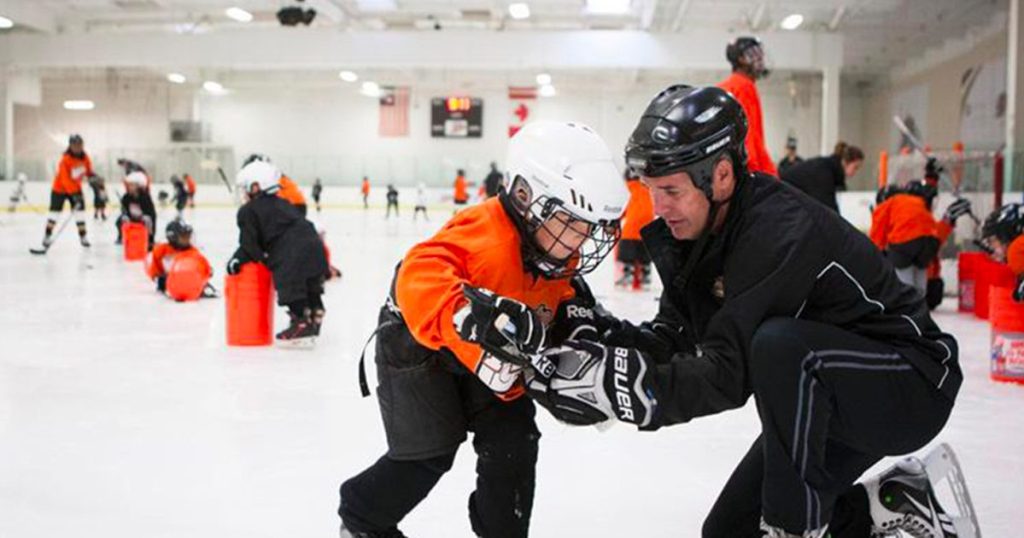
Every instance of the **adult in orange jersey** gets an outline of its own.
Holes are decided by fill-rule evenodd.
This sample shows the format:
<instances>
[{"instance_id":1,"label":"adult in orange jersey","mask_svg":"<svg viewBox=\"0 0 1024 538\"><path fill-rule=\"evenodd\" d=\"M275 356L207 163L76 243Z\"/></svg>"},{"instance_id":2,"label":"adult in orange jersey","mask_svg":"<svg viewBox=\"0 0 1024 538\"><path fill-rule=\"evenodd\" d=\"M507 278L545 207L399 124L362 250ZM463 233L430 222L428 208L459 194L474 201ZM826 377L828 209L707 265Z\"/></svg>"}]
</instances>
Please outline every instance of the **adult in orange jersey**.
<instances>
[{"instance_id":1,"label":"adult in orange jersey","mask_svg":"<svg viewBox=\"0 0 1024 538\"><path fill-rule=\"evenodd\" d=\"M84 143L82 137L76 133L69 137L69 144L60 161L53 181L50 200L49 216L46 224L43 242L44 248L48 247L52 240L53 230L66 202L70 205L70 209L74 214L81 244L84 248L90 246L87 236L84 201L82 186L82 181L87 180L95 176L92 167L91 160L84 150Z\"/></svg>"},{"instance_id":2,"label":"adult in orange jersey","mask_svg":"<svg viewBox=\"0 0 1024 538\"><path fill-rule=\"evenodd\" d=\"M761 103L756 85L756 81L769 75L765 63L765 56L760 40L754 37L744 36L738 38L726 47L726 56L732 67L731 75L719 83L719 87L729 92L740 104L747 118L748 128L745 144L748 160L748 169L752 172L760 172L778 177L778 172L766 148Z\"/></svg>"},{"instance_id":3,"label":"adult in orange jersey","mask_svg":"<svg viewBox=\"0 0 1024 538\"><path fill-rule=\"evenodd\" d=\"M368 208L368 198L370 191L370 184L369 180L367 176L363 176L360 190L361 192L364 205L364 209Z\"/></svg>"},{"instance_id":4,"label":"adult in orange jersey","mask_svg":"<svg viewBox=\"0 0 1024 538\"><path fill-rule=\"evenodd\" d=\"M188 200L188 205L190 208L194 208L195 204L194 200L197 188L196 182L192 176L188 173L184 173L183 178L185 182Z\"/></svg>"},{"instance_id":5,"label":"adult in orange jersey","mask_svg":"<svg viewBox=\"0 0 1024 538\"><path fill-rule=\"evenodd\" d=\"M1010 203L996 210L987 217L982 228L982 240L991 251L994 258L1001 262L1007 263L1017 277L1017 282L1013 295L1014 300L1018 302L1024 302L1024 205L1017 203Z\"/></svg>"},{"instance_id":6,"label":"adult in orange jersey","mask_svg":"<svg viewBox=\"0 0 1024 538\"><path fill-rule=\"evenodd\" d=\"M457 172L453 187L454 187L453 199L456 206L462 206L467 204L469 199L469 195L467 182L465 178L465 173L463 169L458 169Z\"/></svg>"},{"instance_id":7,"label":"adult in orange jersey","mask_svg":"<svg viewBox=\"0 0 1024 538\"><path fill-rule=\"evenodd\" d=\"M914 287L924 296L928 296L928 267L934 263L941 245L953 230L957 219L971 211L970 202L961 198L948 207L941 221L937 221L932 213L932 204L937 192L935 185L926 180L913 181L902 189L885 189L889 197L881 201L872 214L872 223L869 235L873 243L887 255L901 281Z\"/></svg>"},{"instance_id":8,"label":"adult in orange jersey","mask_svg":"<svg viewBox=\"0 0 1024 538\"><path fill-rule=\"evenodd\" d=\"M297 184L289 177L285 173L281 172L278 181L278 187L276 195L297 208L304 218L307 213L307 206L305 198ZM247 165L255 161L261 161L272 165L271 159L267 156L253 153L243 163L243 168Z\"/></svg>"},{"instance_id":9,"label":"adult in orange jersey","mask_svg":"<svg viewBox=\"0 0 1024 538\"><path fill-rule=\"evenodd\" d=\"M146 266L147 274L155 282L157 291L162 293L166 292L166 288L168 273L167 269L174 260L188 257L195 258L200 271L201 277L208 280L212 275L212 269L207 259L191 242L193 227L181 219L175 219L168 224L165 230L166 242L157 243L149 255L150 257ZM206 284L202 297L216 297L216 291L210 284Z\"/></svg>"},{"instance_id":10,"label":"adult in orange jersey","mask_svg":"<svg viewBox=\"0 0 1024 538\"><path fill-rule=\"evenodd\" d=\"M654 210L649 190L634 173L627 169L625 173L625 177L630 196L623 218L621 239L617 251L617 260L622 266L623 272L616 285L632 286L638 270L641 283L646 287L650 282L650 269L651 259L642 241L640 230L654 220Z\"/></svg>"},{"instance_id":11,"label":"adult in orange jersey","mask_svg":"<svg viewBox=\"0 0 1024 538\"><path fill-rule=\"evenodd\" d=\"M526 537L532 509L539 434L533 402L524 396L524 370L534 372L528 360L545 345L570 337L598 336L592 322L596 305L579 276L593 270L615 245L627 193L605 142L584 125L556 122L529 123L510 140L507 162L510 183L499 196L457 213L437 234L409 250L396 273L389 298L380 312L376 348L379 400L389 448L385 456L340 487L341 537L402 537L397 525L424 498L453 463L458 448L471 430L477 456L477 488L469 497L469 515L474 534L491 538Z\"/></svg>"}]
</instances>

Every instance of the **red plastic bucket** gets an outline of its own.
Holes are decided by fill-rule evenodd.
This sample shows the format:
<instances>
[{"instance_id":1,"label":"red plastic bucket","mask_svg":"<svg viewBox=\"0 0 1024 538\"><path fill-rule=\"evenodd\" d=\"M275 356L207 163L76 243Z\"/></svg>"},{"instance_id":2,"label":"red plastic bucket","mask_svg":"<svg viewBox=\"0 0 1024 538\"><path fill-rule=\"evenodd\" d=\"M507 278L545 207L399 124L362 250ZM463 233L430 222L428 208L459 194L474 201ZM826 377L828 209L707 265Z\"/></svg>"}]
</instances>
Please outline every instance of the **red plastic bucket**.
<instances>
[{"instance_id":1,"label":"red plastic bucket","mask_svg":"<svg viewBox=\"0 0 1024 538\"><path fill-rule=\"evenodd\" d=\"M976 276L979 270L980 266L986 260L986 255L981 252L960 252L958 262L958 311L963 312L973 312L975 307Z\"/></svg>"},{"instance_id":2,"label":"red plastic bucket","mask_svg":"<svg viewBox=\"0 0 1024 538\"><path fill-rule=\"evenodd\" d=\"M990 375L993 380L1024 384L1024 304L1015 302L1012 298L1013 287L994 286L990 288L990 308L992 325Z\"/></svg>"},{"instance_id":3,"label":"red plastic bucket","mask_svg":"<svg viewBox=\"0 0 1024 538\"><path fill-rule=\"evenodd\" d=\"M200 298L208 280L204 266L196 256L176 256L168 272L166 284L166 294L177 301L194 301Z\"/></svg>"},{"instance_id":4,"label":"red plastic bucket","mask_svg":"<svg viewBox=\"0 0 1024 538\"><path fill-rule=\"evenodd\" d=\"M226 329L227 344L233 346L260 346L271 345L273 341L273 324L274 290L271 272L263 264L253 262L242 265L238 275L228 275L225 279Z\"/></svg>"},{"instance_id":5,"label":"red plastic bucket","mask_svg":"<svg viewBox=\"0 0 1024 538\"><path fill-rule=\"evenodd\" d=\"M126 222L122 224L122 235L124 251L124 259L130 261L145 260L148 249L148 230L144 223L137 222Z\"/></svg>"},{"instance_id":6,"label":"red plastic bucket","mask_svg":"<svg viewBox=\"0 0 1024 538\"><path fill-rule=\"evenodd\" d=\"M1005 264L999 263L986 256L985 261L978 262L975 283L975 315L982 319L989 319L990 309L990 287L999 286L1007 287L1015 284L1015 276L1010 268Z\"/></svg>"}]
</instances>

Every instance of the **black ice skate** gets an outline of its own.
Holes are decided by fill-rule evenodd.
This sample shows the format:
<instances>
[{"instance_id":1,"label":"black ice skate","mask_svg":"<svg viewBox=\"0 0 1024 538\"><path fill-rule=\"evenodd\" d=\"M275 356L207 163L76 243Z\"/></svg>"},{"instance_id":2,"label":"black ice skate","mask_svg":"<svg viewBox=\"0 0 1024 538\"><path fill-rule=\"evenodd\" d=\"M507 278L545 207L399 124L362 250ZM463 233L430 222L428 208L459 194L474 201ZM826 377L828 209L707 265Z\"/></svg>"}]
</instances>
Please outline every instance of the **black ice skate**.
<instances>
[{"instance_id":1,"label":"black ice skate","mask_svg":"<svg viewBox=\"0 0 1024 538\"><path fill-rule=\"evenodd\" d=\"M291 321L290 326L276 335L276 339L279 344L284 347L301 348L310 348L314 346L317 333L317 329L308 311L301 316L289 313Z\"/></svg>"},{"instance_id":2,"label":"black ice skate","mask_svg":"<svg viewBox=\"0 0 1024 538\"><path fill-rule=\"evenodd\" d=\"M906 458L878 476L863 483L869 499L871 517L874 523L872 538L879 538L900 536L899 530L916 538L976 538L980 536L974 510L959 466L949 445L942 444L931 452L923 461L913 457ZM948 480L954 501L959 510L959 514L953 515L945 511L936 496L934 485Z\"/></svg>"},{"instance_id":3,"label":"black ice skate","mask_svg":"<svg viewBox=\"0 0 1024 538\"><path fill-rule=\"evenodd\" d=\"M340 538L409 538L396 528L394 528L384 532L358 532L349 530L342 524L340 531Z\"/></svg>"}]
</instances>

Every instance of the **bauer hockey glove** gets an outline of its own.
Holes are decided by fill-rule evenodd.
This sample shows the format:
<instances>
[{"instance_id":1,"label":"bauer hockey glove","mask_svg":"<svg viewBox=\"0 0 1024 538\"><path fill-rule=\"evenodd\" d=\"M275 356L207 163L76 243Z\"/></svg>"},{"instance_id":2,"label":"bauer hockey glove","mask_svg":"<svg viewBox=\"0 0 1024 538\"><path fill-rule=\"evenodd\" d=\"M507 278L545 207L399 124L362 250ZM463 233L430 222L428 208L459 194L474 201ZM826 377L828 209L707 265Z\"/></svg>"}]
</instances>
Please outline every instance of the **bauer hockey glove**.
<instances>
[{"instance_id":1,"label":"bauer hockey glove","mask_svg":"<svg viewBox=\"0 0 1024 538\"><path fill-rule=\"evenodd\" d=\"M954 226L958 218L971 213L972 209L970 201L964 198L961 198L956 200L946 208L942 219Z\"/></svg>"},{"instance_id":2,"label":"bauer hockey glove","mask_svg":"<svg viewBox=\"0 0 1024 538\"><path fill-rule=\"evenodd\" d=\"M537 375L528 380L527 387L529 395L560 421L575 425L590 425L613 418L644 428L651 425L656 408L656 401L653 395L653 365L640 353L632 349L617 347L607 347L597 343L581 341L567 341L563 346L546 351L545 356L556 364L555 373L549 378Z\"/></svg>"},{"instance_id":3,"label":"bauer hockey glove","mask_svg":"<svg viewBox=\"0 0 1024 538\"><path fill-rule=\"evenodd\" d=\"M484 350L498 359L521 366L529 365L531 356L538 354L545 343L545 327L539 317L526 305L518 301L497 295L489 290L466 285L462 288L464 295L469 302L455 313L453 317L455 328L463 340L480 345Z\"/></svg>"}]
</instances>

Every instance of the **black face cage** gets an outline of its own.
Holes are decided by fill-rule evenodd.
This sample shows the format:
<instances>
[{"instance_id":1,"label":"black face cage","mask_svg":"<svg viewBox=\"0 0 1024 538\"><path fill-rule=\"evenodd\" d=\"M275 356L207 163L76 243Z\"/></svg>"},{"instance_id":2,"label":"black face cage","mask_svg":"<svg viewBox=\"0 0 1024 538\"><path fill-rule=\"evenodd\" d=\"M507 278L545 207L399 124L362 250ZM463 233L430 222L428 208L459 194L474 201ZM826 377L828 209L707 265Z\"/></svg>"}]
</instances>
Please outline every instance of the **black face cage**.
<instances>
[{"instance_id":1,"label":"black face cage","mask_svg":"<svg viewBox=\"0 0 1024 538\"><path fill-rule=\"evenodd\" d=\"M523 257L525 262L533 266L544 278L555 280L585 275L593 271L613 249L618 241L621 233L619 221L590 223L590 232L579 248L575 249L564 240L567 233L573 233L568 223L558 235L552 234L555 243L569 250L575 250L575 254L563 260L552 256L550 250L543 249L537 244L536 237L538 231L557 213L561 211L574 220L582 220L575 217L572 212L564 208L564 203L559 199L545 196L536 198L528 205L524 207L515 201L515 197L511 196L514 205L522 211L524 231L526 236L523 240Z\"/></svg>"}]
</instances>

